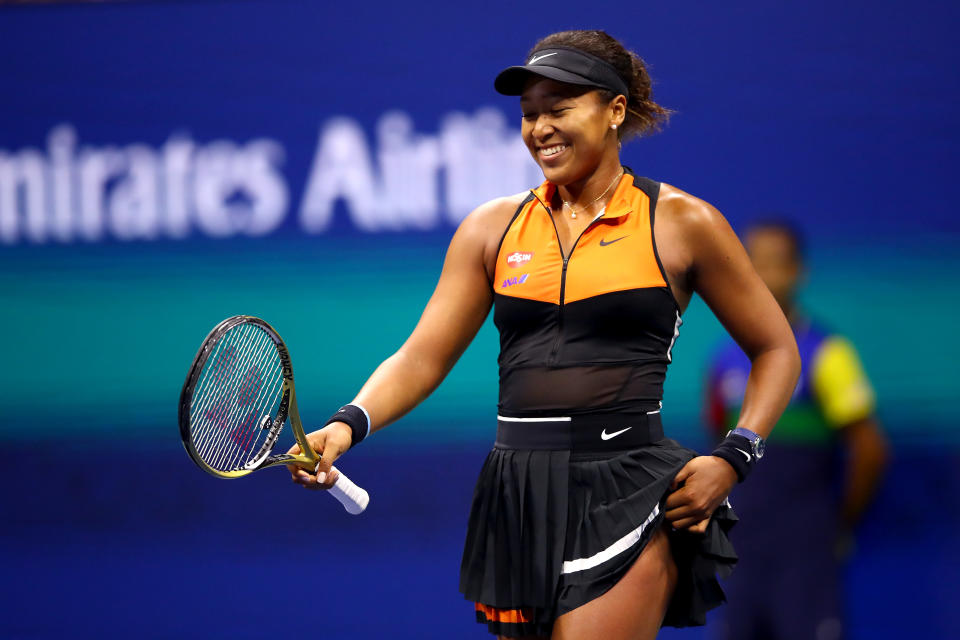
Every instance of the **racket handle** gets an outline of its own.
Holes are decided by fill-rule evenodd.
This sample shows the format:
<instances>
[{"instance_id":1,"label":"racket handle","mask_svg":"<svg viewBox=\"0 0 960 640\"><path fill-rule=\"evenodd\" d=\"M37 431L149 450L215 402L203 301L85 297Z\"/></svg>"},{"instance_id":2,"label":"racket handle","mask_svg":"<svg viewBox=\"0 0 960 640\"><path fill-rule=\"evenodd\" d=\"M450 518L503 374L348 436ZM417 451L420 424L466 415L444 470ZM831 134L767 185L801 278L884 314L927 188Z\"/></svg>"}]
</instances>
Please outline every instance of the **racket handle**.
<instances>
[{"instance_id":1,"label":"racket handle","mask_svg":"<svg viewBox=\"0 0 960 640\"><path fill-rule=\"evenodd\" d=\"M349 514L356 515L362 513L366 508L369 502L369 495L367 491L359 487L355 484L345 475L341 472L337 471L338 477L336 481L329 491L344 507Z\"/></svg>"}]
</instances>

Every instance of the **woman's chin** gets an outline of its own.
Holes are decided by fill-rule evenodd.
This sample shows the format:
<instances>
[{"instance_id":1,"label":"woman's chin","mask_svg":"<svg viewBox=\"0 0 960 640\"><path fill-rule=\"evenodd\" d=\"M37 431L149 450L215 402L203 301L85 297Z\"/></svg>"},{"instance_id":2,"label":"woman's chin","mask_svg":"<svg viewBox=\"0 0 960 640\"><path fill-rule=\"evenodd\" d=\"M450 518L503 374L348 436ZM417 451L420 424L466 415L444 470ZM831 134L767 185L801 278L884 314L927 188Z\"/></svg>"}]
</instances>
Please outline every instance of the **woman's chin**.
<instances>
[{"instance_id":1,"label":"woman's chin","mask_svg":"<svg viewBox=\"0 0 960 640\"><path fill-rule=\"evenodd\" d=\"M559 166L555 167L551 166L546 166L541 163L541 169L546 180L547 180L554 184L562 185L572 181L572 172L568 166Z\"/></svg>"}]
</instances>

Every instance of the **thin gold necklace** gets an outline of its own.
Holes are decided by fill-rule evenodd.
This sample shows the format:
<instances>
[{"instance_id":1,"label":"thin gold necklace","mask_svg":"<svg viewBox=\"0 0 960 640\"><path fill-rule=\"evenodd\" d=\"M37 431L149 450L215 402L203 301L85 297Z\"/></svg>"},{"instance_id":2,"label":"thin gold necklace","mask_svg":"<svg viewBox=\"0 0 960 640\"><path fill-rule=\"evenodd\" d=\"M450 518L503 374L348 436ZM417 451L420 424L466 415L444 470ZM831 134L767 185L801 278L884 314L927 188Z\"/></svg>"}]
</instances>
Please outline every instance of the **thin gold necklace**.
<instances>
[{"instance_id":1,"label":"thin gold necklace","mask_svg":"<svg viewBox=\"0 0 960 640\"><path fill-rule=\"evenodd\" d=\"M613 185L617 183L624 173L623 168L621 168L620 172L601 194L589 203L581 208L580 211L583 212L593 204L605 196L613 186ZM577 219L577 212L571 203L561 198L563 205L570 209L572 219ZM605 206L601 211L601 216L605 208Z\"/></svg>"}]
</instances>

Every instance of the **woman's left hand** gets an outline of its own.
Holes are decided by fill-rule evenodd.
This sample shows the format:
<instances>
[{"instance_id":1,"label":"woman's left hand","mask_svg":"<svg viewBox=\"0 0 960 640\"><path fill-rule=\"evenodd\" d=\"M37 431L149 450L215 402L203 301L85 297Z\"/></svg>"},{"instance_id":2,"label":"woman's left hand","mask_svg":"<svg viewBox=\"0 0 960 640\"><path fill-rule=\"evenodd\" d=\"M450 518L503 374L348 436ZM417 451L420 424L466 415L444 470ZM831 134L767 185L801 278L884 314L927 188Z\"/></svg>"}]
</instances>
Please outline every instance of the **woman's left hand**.
<instances>
[{"instance_id":1,"label":"woman's left hand","mask_svg":"<svg viewBox=\"0 0 960 640\"><path fill-rule=\"evenodd\" d=\"M671 486L672 493L668 497L665 504L665 518L676 529L687 529L693 532L703 533L713 512L729 494L737 480L737 475L732 466L722 459L714 456L707 455L693 458L676 475Z\"/></svg>"}]
</instances>

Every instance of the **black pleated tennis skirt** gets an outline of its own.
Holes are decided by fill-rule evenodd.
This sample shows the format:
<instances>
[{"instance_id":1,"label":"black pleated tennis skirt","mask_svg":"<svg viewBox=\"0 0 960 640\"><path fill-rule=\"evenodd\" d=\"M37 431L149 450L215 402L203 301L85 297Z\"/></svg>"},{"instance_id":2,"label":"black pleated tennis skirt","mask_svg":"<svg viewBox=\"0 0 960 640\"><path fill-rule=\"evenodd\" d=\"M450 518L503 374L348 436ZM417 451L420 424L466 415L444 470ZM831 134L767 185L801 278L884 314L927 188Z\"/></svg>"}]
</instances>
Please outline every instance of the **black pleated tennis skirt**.
<instances>
[{"instance_id":1,"label":"black pleated tennis skirt","mask_svg":"<svg viewBox=\"0 0 960 640\"><path fill-rule=\"evenodd\" d=\"M476 620L487 625L490 632L509 637L550 634L556 618L605 593L627 572L663 521L664 504L675 474L698 453L662 436L659 414L561 418L557 420L499 418L497 441L483 465L474 493L460 575L460 590L476 607ZM737 519L728 502L716 509L705 534L670 531L671 547L680 576L663 625L680 627L705 624L706 612L726 600L717 579L728 575L738 559L726 535Z\"/></svg>"}]
</instances>

